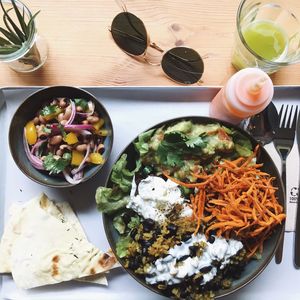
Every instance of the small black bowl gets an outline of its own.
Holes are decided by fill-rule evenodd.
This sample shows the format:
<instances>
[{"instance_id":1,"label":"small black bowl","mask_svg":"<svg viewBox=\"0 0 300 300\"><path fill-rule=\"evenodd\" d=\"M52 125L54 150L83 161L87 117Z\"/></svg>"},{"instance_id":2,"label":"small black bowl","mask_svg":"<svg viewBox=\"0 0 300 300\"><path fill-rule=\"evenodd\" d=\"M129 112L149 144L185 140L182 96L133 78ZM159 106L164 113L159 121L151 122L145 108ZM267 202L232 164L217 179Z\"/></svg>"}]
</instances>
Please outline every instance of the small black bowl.
<instances>
[{"instance_id":1,"label":"small black bowl","mask_svg":"<svg viewBox=\"0 0 300 300\"><path fill-rule=\"evenodd\" d=\"M44 88L30 95L18 108L11 121L9 131L9 145L11 154L15 162L21 171L28 177L34 181L43 185L50 187L64 188L73 186L61 176L57 176L49 175L46 171L42 171L35 169L27 158L23 143L23 130L26 123L34 118L37 111L39 111L45 103L50 102L53 98L57 97L78 98L82 98L88 101L92 101L95 105L95 109L104 120L104 127L109 133L104 142L105 150L103 154L104 164L100 165L94 165L84 170L83 183L100 171L110 155L112 149L113 139L113 126L109 114L105 108L96 97L84 90L79 88L66 86L54 86L52 87Z\"/></svg>"},{"instance_id":2,"label":"small black bowl","mask_svg":"<svg viewBox=\"0 0 300 300\"><path fill-rule=\"evenodd\" d=\"M215 292L215 298L221 298L237 291L245 286L257 277L267 266L273 257L279 244L280 236L284 229L283 223L273 233L269 239L264 242L264 250L261 259L257 260L251 260L246 266L239 279L233 280L231 288L219 290ZM165 296L162 290L160 290L146 283L142 278L138 276L131 270L125 267L124 266L124 260L118 257L116 251L116 244L120 236L113 226L113 215L103 214L103 222L107 238L112 249L123 268L137 281L145 287L158 294ZM263 147L260 147L257 163L264 163L262 170L270 174L275 179L273 184L278 188L277 193L278 200L285 210L285 201L284 190L281 178L276 167L276 166L267 152ZM246 132L240 128L227 122L212 118L199 116L188 116L173 119L162 122L148 129L159 128L165 125L167 126L184 120L200 124L218 123L229 128L233 128L241 133L251 141L253 148L259 143L256 140ZM127 167L131 170L135 168L138 157L139 156L134 146L135 139L127 146L117 159L116 161L118 161L122 154L127 153ZM106 183L106 187L112 187L111 174L110 174Z\"/></svg>"}]
</instances>

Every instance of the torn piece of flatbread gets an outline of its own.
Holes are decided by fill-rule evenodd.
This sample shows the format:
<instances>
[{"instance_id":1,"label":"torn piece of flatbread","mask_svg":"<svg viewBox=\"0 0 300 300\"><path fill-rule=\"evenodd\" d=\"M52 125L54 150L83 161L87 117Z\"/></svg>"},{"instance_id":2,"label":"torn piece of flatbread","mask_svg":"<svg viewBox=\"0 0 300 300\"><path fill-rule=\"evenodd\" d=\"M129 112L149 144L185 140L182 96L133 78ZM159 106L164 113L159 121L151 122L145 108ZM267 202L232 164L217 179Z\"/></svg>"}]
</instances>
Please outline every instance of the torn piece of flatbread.
<instances>
[{"instance_id":1,"label":"torn piece of flatbread","mask_svg":"<svg viewBox=\"0 0 300 300\"><path fill-rule=\"evenodd\" d=\"M4 260L0 255L0 272L11 272L17 286L27 289L29 288L71 280L97 274L102 273L112 268L116 261L115 257L110 253L104 253L87 241L84 233L71 208L66 204L56 205L43 194L40 197L33 199L20 208L16 209L12 215L5 230L0 246L0 252L6 255L7 262L2 267L1 260Z\"/></svg>"},{"instance_id":2,"label":"torn piece of flatbread","mask_svg":"<svg viewBox=\"0 0 300 300\"><path fill-rule=\"evenodd\" d=\"M20 233L19 223L18 225L16 221L17 219L18 221L21 212L22 212L24 208L20 205L13 203L9 210L9 216L7 224L5 226L4 232L1 239L0 248L0 273L11 273L11 250L13 246L15 240Z\"/></svg>"},{"instance_id":3,"label":"torn piece of flatbread","mask_svg":"<svg viewBox=\"0 0 300 300\"><path fill-rule=\"evenodd\" d=\"M77 281L82 282L93 283L93 284L106 285L107 287L108 283L107 279L105 275L101 273L102 274L97 274L90 276L79 278L75 280Z\"/></svg>"}]
</instances>

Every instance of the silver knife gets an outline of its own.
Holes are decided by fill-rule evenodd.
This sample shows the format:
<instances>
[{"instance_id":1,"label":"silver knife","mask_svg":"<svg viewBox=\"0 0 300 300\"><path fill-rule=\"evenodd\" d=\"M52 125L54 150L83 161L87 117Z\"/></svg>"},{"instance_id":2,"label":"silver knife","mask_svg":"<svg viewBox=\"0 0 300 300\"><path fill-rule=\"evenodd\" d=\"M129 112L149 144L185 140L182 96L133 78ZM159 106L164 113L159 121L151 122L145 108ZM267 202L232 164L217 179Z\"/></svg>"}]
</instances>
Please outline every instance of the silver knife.
<instances>
[{"instance_id":1,"label":"silver knife","mask_svg":"<svg viewBox=\"0 0 300 300\"><path fill-rule=\"evenodd\" d=\"M297 208L296 221L295 238L294 257L294 263L297 268L300 268L300 181L299 179L298 194ZM298 148L298 153L300 157L300 113L299 111L297 125L296 129L296 133Z\"/></svg>"}]
</instances>

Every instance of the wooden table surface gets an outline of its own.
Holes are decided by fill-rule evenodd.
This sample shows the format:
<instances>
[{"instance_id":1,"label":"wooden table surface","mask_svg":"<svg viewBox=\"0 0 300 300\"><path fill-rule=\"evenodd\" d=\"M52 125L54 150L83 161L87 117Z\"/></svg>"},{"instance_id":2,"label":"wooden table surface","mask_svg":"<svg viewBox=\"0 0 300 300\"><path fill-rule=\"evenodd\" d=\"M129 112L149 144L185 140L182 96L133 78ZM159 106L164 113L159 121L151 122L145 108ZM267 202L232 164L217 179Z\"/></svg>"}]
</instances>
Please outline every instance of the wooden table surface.
<instances>
[{"instance_id":1,"label":"wooden table surface","mask_svg":"<svg viewBox=\"0 0 300 300\"><path fill-rule=\"evenodd\" d=\"M143 86L166 86L178 85L166 77L159 66L152 66L137 61L127 55L118 48L112 39L108 29L114 16L121 11L115 0L26 0L25 2L33 12L42 10L37 19L38 32L46 38L49 50L47 61L43 68L35 72L27 74L16 73L3 63L0 66L0 86L64 85L87 86L106 86L110 85ZM239 0L124 0L128 10L141 18L144 22L151 39L165 49L179 45L183 45L195 48L204 58L205 69L202 85L222 85L235 71L231 65L230 60L233 45L235 25L235 18ZM275 85L295 85L300 84L300 64L286 67L271 76ZM300 0L284 0L285 3L289 1L300 11Z\"/></svg>"}]
</instances>

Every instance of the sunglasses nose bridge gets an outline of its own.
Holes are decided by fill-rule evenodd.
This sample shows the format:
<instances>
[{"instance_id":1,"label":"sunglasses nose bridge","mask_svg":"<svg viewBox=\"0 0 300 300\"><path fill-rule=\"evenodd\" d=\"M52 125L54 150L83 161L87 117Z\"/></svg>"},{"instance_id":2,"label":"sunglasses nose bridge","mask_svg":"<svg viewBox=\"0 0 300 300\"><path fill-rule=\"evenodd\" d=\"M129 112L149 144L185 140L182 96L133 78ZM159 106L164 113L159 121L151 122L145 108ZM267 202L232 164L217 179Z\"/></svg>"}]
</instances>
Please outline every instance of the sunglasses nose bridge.
<instances>
[{"instance_id":1,"label":"sunglasses nose bridge","mask_svg":"<svg viewBox=\"0 0 300 300\"><path fill-rule=\"evenodd\" d=\"M161 61L157 62L153 61L150 60L148 56L147 58L146 54L144 57L144 61L148 64L152 66L161 66Z\"/></svg>"}]
</instances>

